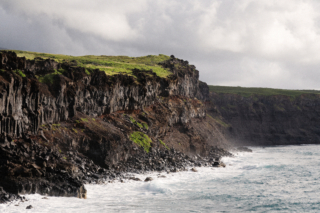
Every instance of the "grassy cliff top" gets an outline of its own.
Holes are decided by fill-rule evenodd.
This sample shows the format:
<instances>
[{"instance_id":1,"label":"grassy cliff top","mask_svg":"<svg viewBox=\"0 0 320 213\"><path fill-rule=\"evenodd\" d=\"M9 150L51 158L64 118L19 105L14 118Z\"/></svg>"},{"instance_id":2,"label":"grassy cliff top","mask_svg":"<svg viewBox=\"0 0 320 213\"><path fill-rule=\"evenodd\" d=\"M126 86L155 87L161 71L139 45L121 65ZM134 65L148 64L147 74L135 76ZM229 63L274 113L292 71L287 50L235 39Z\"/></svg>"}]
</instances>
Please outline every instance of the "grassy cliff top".
<instances>
[{"instance_id":1,"label":"grassy cliff top","mask_svg":"<svg viewBox=\"0 0 320 213\"><path fill-rule=\"evenodd\" d=\"M91 69L98 69L105 72L107 75L122 74L132 75L132 69L136 68L142 70L148 70L152 69L159 77L166 77L172 74L168 69L165 69L158 64L158 63L169 59L170 57L162 54L156 55L151 55L139 57L117 56L107 56L103 55L99 56L92 55L80 56L74 56L58 54L53 54L33 52L24 51L16 50L11 50L16 53L18 57L24 57L31 60L40 57L46 59L52 59L58 62L66 62L76 61L78 66L79 66Z\"/></svg>"},{"instance_id":2,"label":"grassy cliff top","mask_svg":"<svg viewBox=\"0 0 320 213\"><path fill-rule=\"evenodd\" d=\"M248 97L252 95L263 95L267 96L276 95L297 96L304 94L320 94L320 91L316 90L291 90L281 89L261 88L255 88L241 87L219 86L215 86L209 85L209 91L212 92L219 93L238 94L243 96Z\"/></svg>"}]
</instances>

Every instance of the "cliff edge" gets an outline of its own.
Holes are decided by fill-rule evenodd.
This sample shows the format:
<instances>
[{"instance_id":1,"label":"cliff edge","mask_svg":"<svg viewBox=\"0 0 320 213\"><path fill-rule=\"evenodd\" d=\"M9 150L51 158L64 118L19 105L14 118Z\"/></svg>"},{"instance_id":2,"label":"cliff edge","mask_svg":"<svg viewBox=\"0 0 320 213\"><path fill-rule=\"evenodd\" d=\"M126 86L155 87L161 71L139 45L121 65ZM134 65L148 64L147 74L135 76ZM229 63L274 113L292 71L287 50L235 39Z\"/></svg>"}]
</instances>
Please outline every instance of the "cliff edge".
<instances>
[{"instance_id":1,"label":"cliff edge","mask_svg":"<svg viewBox=\"0 0 320 213\"><path fill-rule=\"evenodd\" d=\"M61 55L53 55L16 51L1 51L0 56L0 160L0 187L13 194L37 193L46 195L86 197L85 183L106 181L123 177L124 172L163 171L175 171L184 169L189 165L201 164L201 159L209 156L212 160L228 153L224 150L228 146L218 123L206 115L205 103L209 98L209 87L199 80L199 73L194 66L185 61L164 55L135 58L98 56L72 57Z\"/></svg>"},{"instance_id":2,"label":"cliff edge","mask_svg":"<svg viewBox=\"0 0 320 213\"><path fill-rule=\"evenodd\" d=\"M308 144L320 144L320 130L319 126L320 122L320 96L319 91L295 90L265 89L267 88L250 88L209 86L211 87L210 100L208 103L208 115L220 121L220 126L224 128L224 134L232 144L239 146L244 145L262 146L283 145Z\"/></svg>"}]
</instances>

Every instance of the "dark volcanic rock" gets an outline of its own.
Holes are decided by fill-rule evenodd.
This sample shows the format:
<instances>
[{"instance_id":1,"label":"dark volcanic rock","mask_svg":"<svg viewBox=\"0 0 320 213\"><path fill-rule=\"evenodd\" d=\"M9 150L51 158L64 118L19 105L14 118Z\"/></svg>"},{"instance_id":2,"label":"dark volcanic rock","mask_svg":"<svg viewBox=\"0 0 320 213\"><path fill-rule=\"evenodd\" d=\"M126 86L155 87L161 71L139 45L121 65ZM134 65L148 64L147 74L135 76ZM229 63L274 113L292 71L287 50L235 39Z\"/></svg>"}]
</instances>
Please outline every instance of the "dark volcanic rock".
<instances>
[{"instance_id":1,"label":"dark volcanic rock","mask_svg":"<svg viewBox=\"0 0 320 213\"><path fill-rule=\"evenodd\" d=\"M147 177L145 180L145 182L148 182L153 180L153 178L151 177Z\"/></svg>"},{"instance_id":2,"label":"dark volcanic rock","mask_svg":"<svg viewBox=\"0 0 320 213\"><path fill-rule=\"evenodd\" d=\"M198 170L194 168L192 168L191 171L196 172L198 172Z\"/></svg>"},{"instance_id":3,"label":"dark volcanic rock","mask_svg":"<svg viewBox=\"0 0 320 213\"><path fill-rule=\"evenodd\" d=\"M85 68L77 66L76 61L59 63L51 59L37 58L33 60L18 57L14 52L1 51L0 56L0 123L0 184L4 191L0 201L7 202L12 194L21 194L36 193L53 196L70 196L86 198L85 183L102 183L125 179L124 172L169 171L185 171L187 167L208 165L209 159L229 155L226 150L228 146L219 126L206 117L206 109L203 101L208 101L208 86L199 80L199 73L194 66L185 61L173 57L159 64L173 73L166 78L160 78L151 70L131 70L134 76L122 75L108 76L103 72L96 69L87 74ZM52 79L44 83L39 82L37 76L52 75ZM60 75L52 74L61 68L65 71ZM151 141L146 146L141 140ZM138 135L143 138L132 137Z\"/></svg>"},{"instance_id":4,"label":"dark volcanic rock","mask_svg":"<svg viewBox=\"0 0 320 213\"><path fill-rule=\"evenodd\" d=\"M320 94L305 94L294 97L282 95L253 95L249 97L245 97L241 95L233 94L224 94L210 93L210 104L207 105L208 112L212 117L222 119L224 123L225 130L225 134L230 141L237 146L248 145L260 145L264 146L277 145L308 144L312 143L315 144L320 143L320 130L319 126L320 122Z\"/></svg>"},{"instance_id":5,"label":"dark volcanic rock","mask_svg":"<svg viewBox=\"0 0 320 213\"><path fill-rule=\"evenodd\" d=\"M236 150L242 152L252 152L252 150L246 147L237 147Z\"/></svg>"}]
</instances>

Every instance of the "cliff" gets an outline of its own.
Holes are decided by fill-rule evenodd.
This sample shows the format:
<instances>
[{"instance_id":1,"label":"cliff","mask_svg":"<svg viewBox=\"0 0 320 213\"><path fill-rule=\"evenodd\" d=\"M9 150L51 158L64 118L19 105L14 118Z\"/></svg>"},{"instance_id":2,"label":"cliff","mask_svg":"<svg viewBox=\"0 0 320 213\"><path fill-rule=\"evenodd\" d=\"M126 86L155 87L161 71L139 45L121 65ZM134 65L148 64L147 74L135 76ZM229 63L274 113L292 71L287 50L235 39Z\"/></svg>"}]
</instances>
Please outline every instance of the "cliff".
<instances>
[{"instance_id":1,"label":"cliff","mask_svg":"<svg viewBox=\"0 0 320 213\"><path fill-rule=\"evenodd\" d=\"M241 88L229 87L230 88L214 87L210 93L210 104L208 104L208 114L214 118L219 119L220 123L224 128L224 133L230 142L236 145L264 145L262 146L277 145L310 144L315 144L320 143L320 130L319 126L320 122L320 94L316 91L303 91L277 90L256 88L248 89L242 91Z\"/></svg>"},{"instance_id":2,"label":"cliff","mask_svg":"<svg viewBox=\"0 0 320 213\"><path fill-rule=\"evenodd\" d=\"M228 146L217 122L213 119L207 117L205 103L209 97L209 87L199 80L199 73L193 65L189 65L187 61L161 55L136 58L96 56L78 57L18 52L27 57L18 57L16 52L2 51L0 55L0 162L0 186L6 191L14 194L35 193L60 196L70 196L85 197L87 193L82 183L106 181L106 179L123 178L123 172L136 172L152 170L178 170L199 163L200 158L210 156L215 158L228 153L222 149ZM196 159L189 158L196 155ZM146 66L146 60L150 60Z\"/></svg>"}]
</instances>

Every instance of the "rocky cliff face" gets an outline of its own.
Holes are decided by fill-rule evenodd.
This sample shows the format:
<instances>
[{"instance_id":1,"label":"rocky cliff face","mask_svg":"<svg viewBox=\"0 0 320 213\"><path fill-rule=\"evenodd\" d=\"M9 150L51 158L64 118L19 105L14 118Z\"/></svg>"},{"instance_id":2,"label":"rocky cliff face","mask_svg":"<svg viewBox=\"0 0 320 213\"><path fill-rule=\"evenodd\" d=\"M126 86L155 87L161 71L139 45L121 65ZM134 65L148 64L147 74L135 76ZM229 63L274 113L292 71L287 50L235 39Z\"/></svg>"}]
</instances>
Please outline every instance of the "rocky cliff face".
<instances>
[{"instance_id":1,"label":"rocky cliff face","mask_svg":"<svg viewBox=\"0 0 320 213\"><path fill-rule=\"evenodd\" d=\"M36 58L32 60L18 57L14 52L0 52L0 143L1 161L0 172L3 189L11 193L36 193L52 195L85 197L84 182L97 181L104 175L115 177L117 173L127 171L164 170L185 167L185 163L167 158L178 151L183 155L198 155L219 157L220 149L227 146L216 120L206 117L206 110L203 102L208 100L208 86L198 80L199 72L185 61L172 57L160 64L173 73L168 78L160 78L151 70L132 70L133 76L123 75L108 76L98 69L86 72L85 68L77 66L76 62L59 63L51 59ZM42 76L47 76L46 81L42 81ZM63 70L62 74L56 71Z\"/></svg>"},{"instance_id":2,"label":"rocky cliff face","mask_svg":"<svg viewBox=\"0 0 320 213\"><path fill-rule=\"evenodd\" d=\"M233 94L224 94L210 93L210 99L211 103L208 106L208 113L212 116L221 120L225 128L225 133L230 141L238 145L278 145L301 144L320 143L320 130L319 126L320 122L320 96L317 94L306 94L293 97L292 96L278 95L269 96L261 95L252 95L249 97Z\"/></svg>"},{"instance_id":3,"label":"rocky cliff face","mask_svg":"<svg viewBox=\"0 0 320 213\"><path fill-rule=\"evenodd\" d=\"M163 62L163 67L169 67L174 74L167 79L158 77L152 71L148 71L133 70L137 79L131 76L123 75L108 76L103 72L96 70L90 75L86 74L85 69L80 67L74 67L73 64L60 64L51 59L44 60L40 59L32 60L17 57L14 52L2 52L0 55L0 69L9 70L22 70L28 78L23 78L13 72L0 72L1 94L0 101L1 129L0 133L5 133L10 136L15 137L21 137L23 133L30 131L33 134L37 134L39 127L44 124L50 124L65 121L79 112L96 117L103 114L115 112L121 110L134 110L141 109L154 103L158 96L181 95L190 98L196 98L203 99L208 98L201 92L209 89L205 86L199 87L199 84L204 85L198 79L199 73L193 66L189 66L184 61L173 58L169 61ZM52 81L48 84L42 84L34 76L53 73L62 67L66 70L63 75L54 75ZM174 66L178 64L178 69Z\"/></svg>"}]
</instances>

